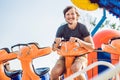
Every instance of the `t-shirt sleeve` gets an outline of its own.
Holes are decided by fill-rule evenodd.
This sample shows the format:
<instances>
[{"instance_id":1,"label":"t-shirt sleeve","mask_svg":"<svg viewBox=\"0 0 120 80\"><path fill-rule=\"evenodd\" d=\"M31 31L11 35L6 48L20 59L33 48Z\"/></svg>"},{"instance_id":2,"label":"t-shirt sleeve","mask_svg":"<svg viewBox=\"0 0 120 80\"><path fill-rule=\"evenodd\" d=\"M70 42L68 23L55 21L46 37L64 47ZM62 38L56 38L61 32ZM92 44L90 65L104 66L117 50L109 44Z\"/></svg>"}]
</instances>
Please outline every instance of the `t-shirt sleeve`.
<instances>
[{"instance_id":1,"label":"t-shirt sleeve","mask_svg":"<svg viewBox=\"0 0 120 80\"><path fill-rule=\"evenodd\" d=\"M90 34L86 26L84 24L81 29L82 35L84 37L86 37L90 35Z\"/></svg>"},{"instance_id":2,"label":"t-shirt sleeve","mask_svg":"<svg viewBox=\"0 0 120 80\"><path fill-rule=\"evenodd\" d=\"M56 36L57 37L61 37L62 39L63 31L63 26L61 26L57 29Z\"/></svg>"}]
</instances>

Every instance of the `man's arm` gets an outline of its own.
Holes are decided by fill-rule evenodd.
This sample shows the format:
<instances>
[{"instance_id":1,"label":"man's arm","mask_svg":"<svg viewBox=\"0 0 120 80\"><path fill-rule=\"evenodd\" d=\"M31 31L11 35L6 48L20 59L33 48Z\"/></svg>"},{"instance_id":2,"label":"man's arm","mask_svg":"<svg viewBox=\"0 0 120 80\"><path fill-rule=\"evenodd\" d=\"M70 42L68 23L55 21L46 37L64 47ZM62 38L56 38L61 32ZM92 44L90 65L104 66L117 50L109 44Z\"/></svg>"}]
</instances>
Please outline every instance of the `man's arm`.
<instances>
[{"instance_id":1,"label":"man's arm","mask_svg":"<svg viewBox=\"0 0 120 80\"><path fill-rule=\"evenodd\" d=\"M94 44L94 43L91 36L88 36L84 38L84 41L77 38L77 42L79 42L81 47L83 47L89 51L91 51L95 49Z\"/></svg>"}]
</instances>

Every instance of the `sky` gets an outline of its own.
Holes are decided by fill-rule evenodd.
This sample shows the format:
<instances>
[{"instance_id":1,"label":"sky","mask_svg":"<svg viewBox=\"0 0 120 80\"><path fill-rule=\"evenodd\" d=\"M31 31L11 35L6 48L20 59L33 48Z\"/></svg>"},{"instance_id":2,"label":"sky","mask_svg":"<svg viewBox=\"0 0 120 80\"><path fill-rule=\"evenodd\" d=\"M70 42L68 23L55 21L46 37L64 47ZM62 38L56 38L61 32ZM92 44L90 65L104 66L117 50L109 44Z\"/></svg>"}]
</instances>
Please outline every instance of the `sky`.
<instances>
[{"instance_id":1,"label":"sky","mask_svg":"<svg viewBox=\"0 0 120 80\"><path fill-rule=\"evenodd\" d=\"M40 47L44 47L51 46L54 40L57 28L62 24L65 23L64 17L63 14L63 9L67 6L72 5L74 6L70 0L0 0L0 39L0 48L8 47L10 50L11 46L12 46L19 43L24 43L35 42L39 43ZM33 60L33 63L35 67L48 67L52 68L58 58L58 56L56 52L52 52L52 53L46 56L37 58ZM98 18L98 22L99 21L102 15L102 9L98 9L94 11L86 11L79 9L80 15L81 13L81 18L84 18L85 20L86 21L82 21L87 25L89 25L87 22L86 13L89 13L91 16L96 17ZM12 64L10 64L11 69L21 69L21 68L19 60L15 59L15 60L8 61ZM116 18L114 17L112 17L112 19L114 18L116 21Z\"/></svg>"},{"instance_id":2,"label":"sky","mask_svg":"<svg viewBox=\"0 0 120 80\"><path fill-rule=\"evenodd\" d=\"M10 49L11 47L12 46L19 43L24 43L35 42L39 43L40 47L44 47L51 46L54 40L56 31L59 26L63 23L65 22L64 19L63 14L62 12L65 7L73 4L68 0L30 0L0 0L0 38L0 48L2 48L6 47ZM39 58L33 60L33 63L35 67L53 67L54 64L58 56L56 52L52 52L51 54L43 57L39 57ZM21 69L21 65L18 59L13 60L9 61L11 63L10 65L11 69Z\"/></svg>"}]
</instances>

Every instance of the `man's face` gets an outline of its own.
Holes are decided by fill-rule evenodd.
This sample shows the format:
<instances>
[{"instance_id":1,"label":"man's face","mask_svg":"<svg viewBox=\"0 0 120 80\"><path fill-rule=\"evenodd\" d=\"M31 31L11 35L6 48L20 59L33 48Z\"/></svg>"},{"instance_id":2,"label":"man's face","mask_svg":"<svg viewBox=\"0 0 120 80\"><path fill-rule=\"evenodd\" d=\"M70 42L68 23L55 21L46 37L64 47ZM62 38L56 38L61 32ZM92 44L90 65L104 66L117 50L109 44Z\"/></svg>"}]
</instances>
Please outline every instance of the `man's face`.
<instances>
[{"instance_id":1,"label":"man's face","mask_svg":"<svg viewBox=\"0 0 120 80\"><path fill-rule=\"evenodd\" d=\"M66 12L65 17L66 22L68 22L68 24L72 24L76 22L78 17L77 16L76 12L74 8L72 8Z\"/></svg>"}]
</instances>

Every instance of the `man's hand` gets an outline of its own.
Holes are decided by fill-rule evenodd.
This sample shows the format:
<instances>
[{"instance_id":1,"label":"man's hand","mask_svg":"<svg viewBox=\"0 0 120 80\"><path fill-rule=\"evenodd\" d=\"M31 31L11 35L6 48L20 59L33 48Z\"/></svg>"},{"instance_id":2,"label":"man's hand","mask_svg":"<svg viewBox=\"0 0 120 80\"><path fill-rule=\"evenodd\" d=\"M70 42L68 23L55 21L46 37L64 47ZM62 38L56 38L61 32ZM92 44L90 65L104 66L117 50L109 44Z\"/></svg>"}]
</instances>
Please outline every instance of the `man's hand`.
<instances>
[{"instance_id":1,"label":"man's hand","mask_svg":"<svg viewBox=\"0 0 120 80\"><path fill-rule=\"evenodd\" d=\"M52 50L55 51L58 49L59 45L61 42L61 38L56 38L52 46Z\"/></svg>"}]
</instances>

